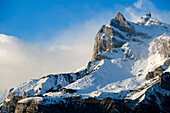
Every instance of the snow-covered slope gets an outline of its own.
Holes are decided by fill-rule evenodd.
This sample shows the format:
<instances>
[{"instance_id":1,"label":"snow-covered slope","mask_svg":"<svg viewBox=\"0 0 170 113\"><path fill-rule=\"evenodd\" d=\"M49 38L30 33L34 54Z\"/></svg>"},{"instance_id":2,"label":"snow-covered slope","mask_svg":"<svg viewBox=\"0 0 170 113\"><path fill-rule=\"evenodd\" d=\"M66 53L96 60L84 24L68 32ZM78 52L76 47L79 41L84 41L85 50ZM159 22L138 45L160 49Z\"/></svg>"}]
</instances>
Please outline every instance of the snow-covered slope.
<instances>
[{"instance_id":1,"label":"snow-covered slope","mask_svg":"<svg viewBox=\"0 0 170 113\"><path fill-rule=\"evenodd\" d=\"M26 98L20 99L19 103L27 103L33 100L40 104L46 105L59 103L59 99L64 101L64 98L73 97L77 97L81 96L82 98L95 97L102 99L108 97L115 99L128 99L133 101L132 109L139 103L150 97L146 95L157 95L153 91L162 93L164 92L169 95L169 91L162 88L158 88L159 78L157 75L160 75L165 72L169 72L169 65L165 65L165 63L169 58L170 52L169 48L170 44L170 26L159 21L151 17L149 13L144 16L140 22L134 23L128 21L124 18L122 14L117 13L115 18L111 20L110 25L103 25L97 34L95 39L94 50L92 61L89 62L87 66L80 70L79 71L66 74L61 74L51 75L38 79L29 81L21 85L10 90L9 99L11 95L26 96ZM146 80L146 75L150 72L152 72L154 77L151 77L150 80ZM161 65L161 73L157 70ZM156 101L160 101L158 97ZM161 104L159 107L162 109Z\"/></svg>"}]
</instances>

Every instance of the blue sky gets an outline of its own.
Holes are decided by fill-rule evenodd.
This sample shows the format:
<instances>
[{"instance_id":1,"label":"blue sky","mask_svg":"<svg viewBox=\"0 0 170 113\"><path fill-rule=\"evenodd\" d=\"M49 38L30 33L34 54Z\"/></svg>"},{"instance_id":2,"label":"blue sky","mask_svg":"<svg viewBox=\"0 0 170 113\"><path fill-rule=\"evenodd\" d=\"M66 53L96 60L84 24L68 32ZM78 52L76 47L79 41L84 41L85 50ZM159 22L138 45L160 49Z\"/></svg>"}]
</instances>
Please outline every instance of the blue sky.
<instances>
[{"instance_id":1,"label":"blue sky","mask_svg":"<svg viewBox=\"0 0 170 113\"><path fill-rule=\"evenodd\" d=\"M117 11L119 11L125 16L127 20L135 22L142 16L144 16L149 10L153 16L163 22L170 24L170 13L169 0L100 0L0 0L0 78L0 98L5 90L18 85L24 82L34 78L38 78L48 74L74 71L86 65L91 58L93 48L94 40L96 33L100 28L104 24L108 24L110 19L113 18ZM5 35L1 35L2 34L7 34ZM16 37L9 37L14 36Z\"/></svg>"},{"instance_id":2,"label":"blue sky","mask_svg":"<svg viewBox=\"0 0 170 113\"><path fill-rule=\"evenodd\" d=\"M28 41L35 43L39 41L46 41L52 38L56 34L61 32L66 29L71 25L75 23L80 23L86 21L86 20L95 19L100 12L109 11L118 11L123 9L118 9L114 7L118 4L121 4L127 7L132 5L137 0L0 0L0 33L15 36L23 40ZM167 0L151 0L152 4L153 2L155 6L156 7L161 10L170 10L169 4L170 2Z\"/></svg>"},{"instance_id":3,"label":"blue sky","mask_svg":"<svg viewBox=\"0 0 170 113\"><path fill-rule=\"evenodd\" d=\"M92 18L99 12L105 9L109 9L111 10L115 9L113 7L117 0L113 2L109 2L112 0L105 2L79 0L75 1L74 0L70 2L70 0L50 0L52 1L46 0L19 0L13 1L15 0L3 0L5 1L1 1L0 13L1 13L0 23L1 28L0 29L1 33L12 35L16 36L24 40L30 41L33 42L40 40L47 40L54 35L54 31L55 29L55 33L60 32L65 29L71 24L75 23L79 23L83 22ZM127 0L123 0L124 2Z\"/></svg>"}]
</instances>

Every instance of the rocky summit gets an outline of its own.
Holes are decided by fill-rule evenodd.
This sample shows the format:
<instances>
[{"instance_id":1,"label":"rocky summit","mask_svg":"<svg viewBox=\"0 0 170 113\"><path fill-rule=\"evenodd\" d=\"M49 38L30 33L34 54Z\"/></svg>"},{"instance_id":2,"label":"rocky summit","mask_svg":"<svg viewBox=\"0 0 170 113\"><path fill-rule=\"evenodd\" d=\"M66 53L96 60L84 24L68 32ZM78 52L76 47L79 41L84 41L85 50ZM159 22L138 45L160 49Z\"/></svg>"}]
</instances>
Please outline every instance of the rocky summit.
<instances>
[{"instance_id":1,"label":"rocky summit","mask_svg":"<svg viewBox=\"0 0 170 113\"><path fill-rule=\"evenodd\" d=\"M92 58L86 66L74 72L59 74L51 74L38 79L33 79L24 83L17 87L11 88L7 97L0 105L0 112L3 113L45 113L77 113L75 112L84 113L161 113L166 113L170 112L170 39L170 25L162 22L152 17L151 13L149 12L144 16L140 18L140 21L135 23L128 21L119 11L112 20L111 18L109 25L102 25L96 35L94 45Z\"/></svg>"}]
</instances>

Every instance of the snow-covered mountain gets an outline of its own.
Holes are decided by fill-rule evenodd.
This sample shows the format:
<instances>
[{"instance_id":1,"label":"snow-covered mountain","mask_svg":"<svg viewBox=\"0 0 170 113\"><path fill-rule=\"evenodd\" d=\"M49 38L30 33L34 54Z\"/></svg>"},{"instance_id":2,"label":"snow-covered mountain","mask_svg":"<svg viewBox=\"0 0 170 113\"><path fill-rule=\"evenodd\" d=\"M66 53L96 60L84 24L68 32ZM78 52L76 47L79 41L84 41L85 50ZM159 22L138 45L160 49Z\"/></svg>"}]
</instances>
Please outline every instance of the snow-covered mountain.
<instances>
[{"instance_id":1,"label":"snow-covered mountain","mask_svg":"<svg viewBox=\"0 0 170 113\"><path fill-rule=\"evenodd\" d=\"M143 16L139 22L135 23L126 20L122 14L118 12L113 19L111 19L109 25L103 25L96 34L92 58L86 66L74 72L61 74L48 75L39 79L33 79L29 81L11 89L8 96L0 106L1 112L14 112L18 113L25 112L97 112L170 112L170 58L169 60L170 52L170 25L163 23L153 17L152 18L150 12Z\"/></svg>"}]
</instances>

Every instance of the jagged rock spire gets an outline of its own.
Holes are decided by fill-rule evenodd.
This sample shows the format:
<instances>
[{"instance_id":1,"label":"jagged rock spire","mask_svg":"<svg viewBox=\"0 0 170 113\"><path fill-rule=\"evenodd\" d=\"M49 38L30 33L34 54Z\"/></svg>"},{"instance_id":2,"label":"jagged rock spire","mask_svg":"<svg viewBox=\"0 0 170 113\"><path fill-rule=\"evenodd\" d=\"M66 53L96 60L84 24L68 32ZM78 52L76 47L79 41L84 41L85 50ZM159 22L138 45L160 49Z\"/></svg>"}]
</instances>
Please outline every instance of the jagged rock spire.
<instances>
[{"instance_id":1,"label":"jagged rock spire","mask_svg":"<svg viewBox=\"0 0 170 113\"><path fill-rule=\"evenodd\" d=\"M126 20L124 16L119 12L117 12L114 18L115 19L111 19L110 24L111 25L121 30L122 31L128 32L132 32L133 30L131 29L133 29L130 25Z\"/></svg>"},{"instance_id":2,"label":"jagged rock spire","mask_svg":"<svg viewBox=\"0 0 170 113\"><path fill-rule=\"evenodd\" d=\"M136 23L139 25L154 25L152 24L160 25L163 23L158 20L152 17L151 18L151 13L149 12L145 14L145 16L142 16L139 21L139 22Z\"/></svg>"},{"instance_id":3,"label":"jagged rock spire","mask_svg":"<svg viewBox=\"0 0 170 113\"><path fill-rule=\"evenodd\" d=\"M126 20L124 16L119 12L117 12L114 18L114 19L118 19L120 21L125 21Z\"/></svg>"},{"instance_id":4,"label":"jagged rock spire","mask_svg":"<svg viewBox=\"0 0 170 113\"><path fill-rule=\"evenodd\" d=\"M149 12L145 15L151 17L151 13Z\"/></svg>"},{"instance_id":5,"label":"jagged rock spire","mask_svg":"<svg viewBox=\"0 0 170 113\"><path fill-rule=\"evenodd\" d=\"M100 29L98 33L96 34L94 46L93 52L92 61L98 61L96 60L106 59L106 57L101 56L100 53L109 52L113 50L114 48L118 48L122 46L123 45L125 41L123 41L125 38L122 34L118 32L113 29L109 28L107 25L103 25ZM114 18L110 20L110 25L118 29L123 32L125 32L129 34L133 34L134 32L133 26L130 25L123 15L119 12L117 12ZM114 36L120 38L120 40L115 39ZM107 59L109 59L108 57ZM109 37L111 38L108 38Z\"/></svg>"}]
</instances>

